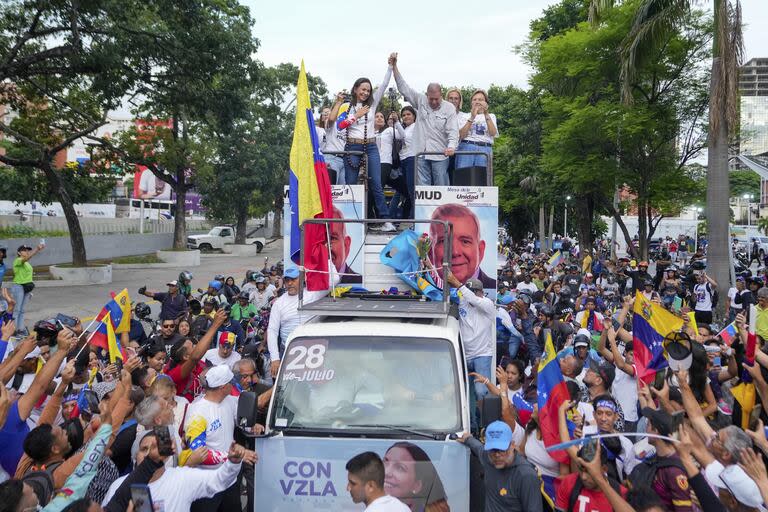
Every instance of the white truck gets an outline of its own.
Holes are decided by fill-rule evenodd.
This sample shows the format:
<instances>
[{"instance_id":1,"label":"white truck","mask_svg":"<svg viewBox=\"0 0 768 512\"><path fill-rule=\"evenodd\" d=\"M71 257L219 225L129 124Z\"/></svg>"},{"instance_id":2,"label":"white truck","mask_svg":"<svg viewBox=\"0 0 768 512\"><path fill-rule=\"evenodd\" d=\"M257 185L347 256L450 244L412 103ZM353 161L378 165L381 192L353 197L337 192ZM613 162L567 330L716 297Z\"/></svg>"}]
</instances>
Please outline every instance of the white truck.
<instances>
[{"instance_id":1,"label":"white truck","mask_svg":"<svg viewBox=\"0 0 768 512\"><path fill-rule=\"evenodd\" d=\"M202 252L210 252L214 250L223 250L225 244L234 244L235 240L235 229L231 226L216 226L210 230L207 234L191 235L187 237L187 249L198 249ZM261 252L266 242L265 237L257 237L253 236L257 230L261 229L261 225L247 232L245 244L252 244L256 246L258 254Z\"/></svg>"},{"instance_id":2,"label":"white truck","mask_svg":"<svg viewBox=\"0 0 768 512\"><path fill-rule=\"evenodd\" d=\"M287 340L267 416L265 433L254 440L260 460L255 469L255 496L260 509L304 512L361 510L346 493L346 461L358 453L371 450L380 454L390 472L401 464L423 480L408 488L392 487L396 476L388 474L384 489L420 511L434 506L452 510L470 510L470 457L467 448L455 440L457 434L470 429L467 374L456 307L451 305L446 291L442 300L430 301L418 296L391 296L367 293L336 298L328 297L305 304L300 291L299 309L317 316L296 328ZM368 235L365 253L378 254L392 235ZM445 254L444 269L449 268L450 248ZM388 267L379 264L375 270L380 276ZM392 284L399 282L393 274Z\"/></svg>"}]
</instances>

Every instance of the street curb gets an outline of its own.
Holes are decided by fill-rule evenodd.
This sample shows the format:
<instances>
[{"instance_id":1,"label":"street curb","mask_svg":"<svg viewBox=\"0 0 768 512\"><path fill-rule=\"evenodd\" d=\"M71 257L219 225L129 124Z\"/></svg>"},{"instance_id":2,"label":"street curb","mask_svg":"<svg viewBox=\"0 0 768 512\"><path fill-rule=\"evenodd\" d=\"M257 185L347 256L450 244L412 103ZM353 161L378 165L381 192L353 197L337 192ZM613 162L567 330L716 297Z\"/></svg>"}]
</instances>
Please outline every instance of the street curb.
<instances>
[{"instance_id":1,"label":"street curb","mask_svg":"<svg viewBox=\"0 0 768 512\"><path fill-rule=\"evenodd\" d=\"M112 264L113 269L117 270L122 269L140 269L151 268L175 268L179 266L173 263L138 263L136 264Z\"/></svg>"}]
</instances>

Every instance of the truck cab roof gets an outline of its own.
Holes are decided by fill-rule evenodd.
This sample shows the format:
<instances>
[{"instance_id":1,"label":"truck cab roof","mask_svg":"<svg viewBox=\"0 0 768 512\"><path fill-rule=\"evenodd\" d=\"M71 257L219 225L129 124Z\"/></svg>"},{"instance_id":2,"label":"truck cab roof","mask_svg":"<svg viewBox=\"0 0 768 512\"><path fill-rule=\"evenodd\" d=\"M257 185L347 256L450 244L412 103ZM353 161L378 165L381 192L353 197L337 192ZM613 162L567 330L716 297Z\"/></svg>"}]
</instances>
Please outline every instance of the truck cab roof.
<instances>
[{"instance_id":1,"label":"truck cab roof","mask_svg":"<svg viewBox=\"0 0 768 512\"><path fill-rule=\"evenodd\" d=\"M352 336L380 336L422 338L439 338L449 340L457 340L459 329L458 321L451 314L442 317L432 318L402 318L357 316L351 317L329 316L316 316L308 322L296 328L290 336L289 341L297 337L310 336L314 337L333 336L340 336L340 323L343 327L343 335Z\"/></svg>"}]
</instances>

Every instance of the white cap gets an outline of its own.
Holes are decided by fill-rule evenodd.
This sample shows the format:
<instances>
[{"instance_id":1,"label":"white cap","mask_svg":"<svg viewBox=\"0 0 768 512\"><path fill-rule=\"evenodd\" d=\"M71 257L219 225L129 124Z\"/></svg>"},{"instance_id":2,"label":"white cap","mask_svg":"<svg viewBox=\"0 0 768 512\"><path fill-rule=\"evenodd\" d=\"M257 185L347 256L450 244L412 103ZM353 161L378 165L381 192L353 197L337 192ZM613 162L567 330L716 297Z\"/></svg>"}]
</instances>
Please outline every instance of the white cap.
<instances>
[{"instance_id":1,"label":"white cap","mask_svg":"<svg viewBox=\"0 0 768 512\"><path fill-rule=\"evenodd\" d=\"M580 328L577 332L576 335L583 335L590 339L591 339L591 333L588 329L584 328Z\"/></svg>"},{"instance_id":2,"label":"white cap","mask_svg":"<svg viewBox=\"0 0 768 512\"><path fill-rule=\"evenodd\" d=\"M36 346L33 350L24 357L25 360L30 359L36 358L41 356L41 352L40 348Z\"/></svg>"},{"instance_id":3,"label":"white cap","mask_svg":"<svg viewBox=\"0 0 768 512\"><path fill-rule=\"evenodd\" d=\"M209 369L205 376L205 380L208 388L217 388L229 383L233 378L235 376L227 364L222 364Z\"/></svg>"}]
</instances>

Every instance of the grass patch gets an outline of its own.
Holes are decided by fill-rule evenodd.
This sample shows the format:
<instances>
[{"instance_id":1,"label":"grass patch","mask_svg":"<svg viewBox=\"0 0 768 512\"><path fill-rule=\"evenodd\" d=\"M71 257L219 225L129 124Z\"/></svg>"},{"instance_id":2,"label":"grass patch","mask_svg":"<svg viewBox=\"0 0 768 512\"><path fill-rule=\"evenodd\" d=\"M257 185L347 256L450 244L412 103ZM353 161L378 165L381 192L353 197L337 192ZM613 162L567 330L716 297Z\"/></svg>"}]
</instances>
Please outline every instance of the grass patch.
<instances>
[{"instance_id":1,"label":"grass patch","mask_svg":"<svg viewBox=\"0 0 768 512\"><path fill-rule=\"evenodd\" d=\"M165 263L157 257L156 254L147 254L145 255L132 256L118 257L112 259L112 263L117 264L144 264Z\"/></svg>"},{"instance_id":2,"label":"grass patch","mask_svg":"<svg viewBox=\"0 0 768 512\"><path fill-rule=\"evenodd\" d=\"M39 237L54 237L69 236L68 231L59 231L37 230L27 226L9 226L0 228L0 239L26 238Z\"/></svg>"},{"instance_id":3,"label":"grass patch","mask_svg":"<svg viewBox=\"0 0 768 512\"><path fill-rule=\"evenodd\" d=\"M108 264L106 263L87 262L89 263L85 266L77 265L70 263L55 264L54 266L62 268L75 268L98 267L102 267Z\"/></svg>"}]
</instances>

